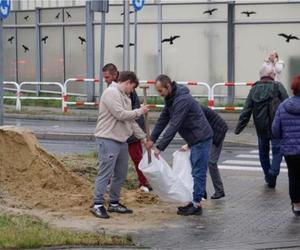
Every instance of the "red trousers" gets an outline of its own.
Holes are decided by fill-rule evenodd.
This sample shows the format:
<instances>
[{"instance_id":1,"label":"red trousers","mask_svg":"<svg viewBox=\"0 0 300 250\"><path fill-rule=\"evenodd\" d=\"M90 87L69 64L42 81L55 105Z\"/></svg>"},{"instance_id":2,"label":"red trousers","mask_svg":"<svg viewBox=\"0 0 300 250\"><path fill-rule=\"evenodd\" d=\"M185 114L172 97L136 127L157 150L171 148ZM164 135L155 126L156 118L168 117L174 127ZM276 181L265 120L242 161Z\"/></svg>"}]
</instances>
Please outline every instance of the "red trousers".
<instances>
[{"instance_id":1,"label":"red trousers","mask_svg":"<svg viewBox=\"0 0 300 250\"><path fill-rule=\"evenodd\" d=\"M142 146L140 141L139 141L137 142L136 142L128 144L128 148L129 154L131 158L134 163L136 171L138 176L139 182L141 186L147 186L148 183L146 178L143 174L138 168L138 166L141 160L143 155Z\"/></svg>"}]
</instances>

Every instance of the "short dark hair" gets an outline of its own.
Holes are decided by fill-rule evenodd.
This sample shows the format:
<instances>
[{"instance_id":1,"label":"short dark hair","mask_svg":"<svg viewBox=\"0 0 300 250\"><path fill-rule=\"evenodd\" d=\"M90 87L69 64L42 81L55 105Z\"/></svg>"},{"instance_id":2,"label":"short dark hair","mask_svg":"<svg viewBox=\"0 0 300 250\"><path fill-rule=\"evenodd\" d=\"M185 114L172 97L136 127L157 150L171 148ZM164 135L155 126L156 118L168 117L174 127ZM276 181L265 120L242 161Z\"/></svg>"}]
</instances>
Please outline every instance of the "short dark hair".
<instances>
[{"instance_id":1,"label":"short dark hair","mask_svg":"<svg viewBox=\"0 0 300 250\"><path fill-rule=\"evenodd\" d=\"M300 96L300 75L298 75L294 77L292 81L291 89L293 90L293 94L296 96Z\"/></svg>"},{"instance_id":2,"label":"short dark hair","mask_svg":"<svg viewBox=\"0 0 300 250\"><path fill-rule=\"evenodd\" d=\"M172 86L174 85L174 83L170 78L170 77L164 74L162 74L158 76L157 77L155 81L157 84L158 80L163 88L167 88L167 86L168 84Z\"/></svg>"},{"instance_id":3,"label":"short dark hair","mask_svg":"<svg viewBox=\"0 0 300 250\"><path fill-rule=\"evenodd\" d=\"M118 82L124 82L128 80L130 80L130 82L135 84L137 88L138 84L139 86L139 81L135 73L131 71L122 71L121 73L120 71L118 78Z\"/></svg>"},{"instance_id":4,"label":"short dark hair","mask_svg":"<svg viewBox=\"0 0 300 250\"><path fill-rule=\"evenodd\" d=\"M118 69L117 69L116 65L113 64L113 63L109 63L107 64L102 68L102 72L109 71L111 75L112 74L118 73Z\"/></svg>"}]
</instances>

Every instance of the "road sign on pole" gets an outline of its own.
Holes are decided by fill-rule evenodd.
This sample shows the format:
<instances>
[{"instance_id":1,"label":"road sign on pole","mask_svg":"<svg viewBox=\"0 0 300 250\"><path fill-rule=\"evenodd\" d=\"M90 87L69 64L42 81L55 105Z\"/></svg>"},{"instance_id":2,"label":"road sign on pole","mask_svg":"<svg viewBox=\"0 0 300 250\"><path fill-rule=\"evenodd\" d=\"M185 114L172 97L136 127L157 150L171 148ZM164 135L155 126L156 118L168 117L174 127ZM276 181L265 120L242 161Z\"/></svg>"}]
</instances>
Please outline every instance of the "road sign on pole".
<instances>
[{"instance_id":1,"label":"road sign on pole","mask_svg":"<svg viewBox=\"0 0 300 250\"><path fill-rule=\"evenodd\" d=\"M11 6L11 1L9 0L0 0L0 18L4 19L7 18L10 12Z\"/></svg>"},{"instance_id":2,"label":"road sign on pole","mask_svg":"<svg viewBox=\"0 0 300 250\"><path fill-rule=\"evenodd\" d=\"M4 66L3 57L3 29L2 25L3 19L7 18L10 12L11 7L11 3L10 0L0 0L0 126L3 125L3 104L4 106L3 97L3 64Z\"/></svg>"},{"instance_id":3,"label":"road sign on pole","mask_svg":"<svg viewBox=\"0 0 300 250\"><path fill-rule=\"evenodd\" d=\"M136 12L139 11L143 8L144 4L145 1L143 0L132 0L132 3Z\"/></svg>"}]
</instances>

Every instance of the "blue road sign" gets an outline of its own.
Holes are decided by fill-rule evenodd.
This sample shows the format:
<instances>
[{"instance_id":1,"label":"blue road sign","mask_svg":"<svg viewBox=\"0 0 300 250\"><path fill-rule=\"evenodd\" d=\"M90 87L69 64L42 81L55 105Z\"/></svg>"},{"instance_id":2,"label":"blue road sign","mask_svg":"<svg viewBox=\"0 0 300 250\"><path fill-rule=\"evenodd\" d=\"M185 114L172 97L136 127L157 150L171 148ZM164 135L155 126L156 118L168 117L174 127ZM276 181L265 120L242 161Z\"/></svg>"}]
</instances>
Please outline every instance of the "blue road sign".
<instances>
[{"instance_id":1,"label":"blue road sign","mask_svg":"<svg viewBox=\"0 0 300 250\"><path fill-rule=\"evenodd\" d=\"M0 0L0 18L4 19L7 18L10 12L11 6L11 1L9 0Z\"/></svg>"},{"instance_id":2,"label":"blue road sign","mask_svg":"<svg viewBox=\"0 0 300 250\"><path fill-rule=\"evenodd\" d=\"M135 11L139 11L143 8L145 0L132 0L132 3L135 9Z\"/></svg>"}]
</instances>

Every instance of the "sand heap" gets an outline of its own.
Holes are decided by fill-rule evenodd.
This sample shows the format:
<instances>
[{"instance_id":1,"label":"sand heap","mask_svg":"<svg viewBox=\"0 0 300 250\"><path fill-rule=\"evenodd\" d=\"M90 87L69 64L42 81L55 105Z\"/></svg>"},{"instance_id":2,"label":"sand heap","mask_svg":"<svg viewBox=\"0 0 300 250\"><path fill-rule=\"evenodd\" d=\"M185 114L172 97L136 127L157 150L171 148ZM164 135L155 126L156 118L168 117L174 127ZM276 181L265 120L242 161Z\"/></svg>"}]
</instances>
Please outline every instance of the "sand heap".
<instances>
[{"instance_id":1,"label":"sand heap","mask_svg":"<svg viewBox=\"0 0 300 250\"><path fill-rule=\"evenodd\" d=\"M62 163L56 158L42 149L33 133L26 129L3 126L5 127L0 127L0 189L7 191L11 195L23 202L29 207L48 208L55 210L62 210L76 207L80 210L86 208L91 204L92 192L92 187L90 183L66 169Z\"/></svg>"}]
</instances>

